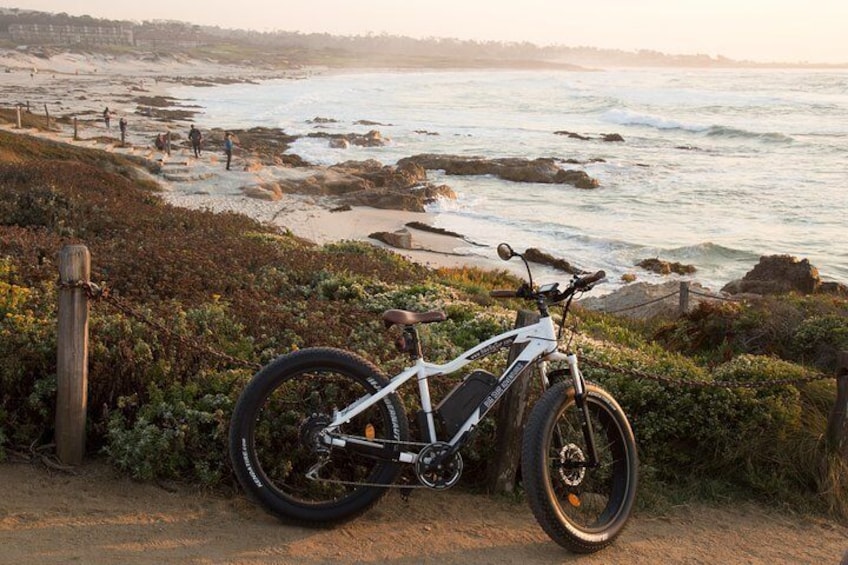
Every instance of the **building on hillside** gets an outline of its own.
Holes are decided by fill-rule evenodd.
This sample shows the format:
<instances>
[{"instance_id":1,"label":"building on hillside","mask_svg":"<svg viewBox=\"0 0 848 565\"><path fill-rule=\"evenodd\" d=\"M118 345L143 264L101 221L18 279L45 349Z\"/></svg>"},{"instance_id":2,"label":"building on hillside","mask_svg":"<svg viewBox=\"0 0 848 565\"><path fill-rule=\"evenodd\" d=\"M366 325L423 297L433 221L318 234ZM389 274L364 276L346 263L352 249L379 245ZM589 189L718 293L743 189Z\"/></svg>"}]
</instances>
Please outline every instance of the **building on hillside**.
<instances>
[{"instance_id":1,"label":"building on hillside","mask_svg":"<svg viewBox=\"0 0 848 565\"><path fill-rule=\"evenodd\" d=\"M135 31L135 46L141 48L153 50L172 49L193 49L202 46L204 42L201 35L197 30L191 29L173 30L175 29L152 29L146 26L141 27Z\"/></svg>"},{"instance_id":2,"label":"building on hillside","mask_svg":"<svg viewBox=\"0 0 848 565\"><path fill-rule=\"evenodd\" d=\"M123 26L87 26L40 24L9 24L9 33L11 40L19 44L88 45L134 45L133 29Z\"/></svg>"}]
</instances>

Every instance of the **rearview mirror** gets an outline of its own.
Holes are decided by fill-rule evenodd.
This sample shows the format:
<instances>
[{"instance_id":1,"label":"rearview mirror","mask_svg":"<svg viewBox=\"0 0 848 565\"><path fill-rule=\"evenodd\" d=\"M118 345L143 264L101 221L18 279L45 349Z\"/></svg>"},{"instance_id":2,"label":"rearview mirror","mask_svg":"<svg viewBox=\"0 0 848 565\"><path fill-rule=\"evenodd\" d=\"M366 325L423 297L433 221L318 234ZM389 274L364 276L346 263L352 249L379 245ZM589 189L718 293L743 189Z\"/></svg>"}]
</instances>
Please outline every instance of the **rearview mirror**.
<instances>
[{"instance_id":1,"label":"rearview mirror","mask_svg":"<svg viewBox=\"0 0 848 565\"><path fill-rule=\"evenodd\" d=\"M507 261L516 255L512 248L506 243L502 243L498 245L497 250L498 255L502 260Z\"/></svg>"}]
</instances>

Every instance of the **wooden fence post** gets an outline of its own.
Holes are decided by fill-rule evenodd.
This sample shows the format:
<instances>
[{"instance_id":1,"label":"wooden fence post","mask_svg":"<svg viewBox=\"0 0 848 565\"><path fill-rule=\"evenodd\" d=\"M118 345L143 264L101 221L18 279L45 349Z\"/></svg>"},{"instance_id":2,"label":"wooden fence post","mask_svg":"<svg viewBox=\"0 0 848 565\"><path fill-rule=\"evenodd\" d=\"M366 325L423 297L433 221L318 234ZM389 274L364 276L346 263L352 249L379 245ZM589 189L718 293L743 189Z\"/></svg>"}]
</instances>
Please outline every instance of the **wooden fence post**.
<instances>
[{"instance_id":1,"label":"wooden fence post","mask_svg":"<svg viewBox=\"0 0 848 565\"><path fill-rule=\"evenodd\" d=\"M842 458L848 460L848 351L841 351L838 355L837 374L837 396L835 405L829 419L827 432L828 442Z\"/></svg>"},{"instance_id":2,"label":"wooden fence post","mask_svg":"<svg viewBox=\"0 0 848 565\"><path fill-rule=\"evenodd\" d=\"M50 116L48 108L46 103L45 102L44 107L46 118L46 128L49 132L50 128Z\"/></svg>"},{"instance_id":3,"label":"wooden fence post","mask_svg":"<svg viewBox=\"0 0 848 565\"><path fill-rule=\"evenodd\" d=\"M528 401L529 375L525 375L509 389L500 400L496 415L496 434L495 443L497 447L492 464L488 469L487 483L491 492L514 493L520 460L523 430ZM530 325L539 321L539 313L520 309L517 314L515 328ZM507 366L514 361L526 344L514 344L510 349Z\"/></svg>"},{"instance_id":4,"label":"wooden fence post","mask_svg":"<svg viewBox=\"0 0 848 565\"><path fill-rule=\"evenodd\" d=\"M88 249L81 245L67 245L59 253L60 286L59 293L57 345L57 374L56 441L58 458L65 464L81 465L85 449L85 438L87 398L88 344L88 328L89 306L85 289L78 286L65 286L77 283L88 283L90 275L90 255Z\"/></svg>"},{"instance_id":5,"label":"wooden fence post","mask_svg":"<svg viewBox=\"0 0 848 565\"><path fill-rule=\"evenodd\" d=\"M73 140L76 141L79 139L78 134L78 118L75 116L73 119Z\"/></svg>"},{"instance_id":6,"label":"wooden fence post","mask_svg":"<svg viewBox=\"0 0 848 565\"><path fill-rule=\"evenodd\" d=\"M679 289L679 315L683 316L688 312L689 306L689 283L686 281L681 281Z\"/></svg>"},{"instance_id":7,"label":"wooden fence post","mask_svg":"<svg viewBox=\"0 0 848 565\"><path fill-rule=\"evenodd\" d=\"M17 129L22 129L22 107L19 103L16 107L16 123Z\"/></svg>"}]
</instances>

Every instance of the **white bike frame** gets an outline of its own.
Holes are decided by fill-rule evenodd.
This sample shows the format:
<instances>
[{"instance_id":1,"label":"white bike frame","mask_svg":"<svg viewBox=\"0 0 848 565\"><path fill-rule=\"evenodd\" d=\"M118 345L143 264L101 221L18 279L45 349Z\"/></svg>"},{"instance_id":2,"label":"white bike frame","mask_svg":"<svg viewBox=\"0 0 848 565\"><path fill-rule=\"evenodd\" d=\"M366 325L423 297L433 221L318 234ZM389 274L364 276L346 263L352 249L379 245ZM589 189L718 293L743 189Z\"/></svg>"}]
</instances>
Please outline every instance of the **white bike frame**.
<instances>
[{"instance_id":1,"label":"white bike frame","mask_svg":"<svg viewBox=\"0 0 848 565\"><path fill-rule=\"evenodd\" d=\"M514 344L526 344L526 346L498 379L496 385L447 443L453 447L480 422L495 403L526 370L536 364L551 361L564 361L568 363L577 393L582 395L583 387L578 368L576 355L559 352L555 326L550 316L544 316L537 323L508 331L484 341L445 364L432 364L419 357L413 366L407 368L392 378L387 386L374 393L362 397L346 407L334 413L333 420L326 428L323 437L325 444L344 448L350 442L380 447L380 442L344 435L332 435L332 431L346 423L396 390L412 378L417 378L422 411L425 415L430 438L437 438L429 385L429 378L450 374L459 370L473 361L485 357ZM399 453L398 460L405 463L416 463L418 452L404 451Z\"/></svg>"}]
</instances>

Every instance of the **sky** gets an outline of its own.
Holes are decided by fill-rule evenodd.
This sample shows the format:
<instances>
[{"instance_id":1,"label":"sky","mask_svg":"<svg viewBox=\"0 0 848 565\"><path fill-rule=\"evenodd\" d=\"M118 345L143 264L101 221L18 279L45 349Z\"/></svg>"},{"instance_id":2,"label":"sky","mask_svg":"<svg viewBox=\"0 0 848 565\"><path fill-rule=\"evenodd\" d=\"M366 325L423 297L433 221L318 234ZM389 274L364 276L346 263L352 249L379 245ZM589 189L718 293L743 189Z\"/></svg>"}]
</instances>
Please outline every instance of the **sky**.
<instances>
[{"instance_id":1,"label":"sky","mask_svg":"<svg viewBox=\"0 0 848 565\"><path fill-rule=\"evenodd\" d=\"M135 21L166 19L227 28L346 35L387 34L423 38L437 37L488 41L530 42L539 45L584 46L632 51L646 49L672 54L702 54L762 62L848 63L848 0L375 0L144 0L133 2L110 0L0 0L0 6Z\"/></svg>"}]
</instances>

